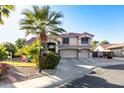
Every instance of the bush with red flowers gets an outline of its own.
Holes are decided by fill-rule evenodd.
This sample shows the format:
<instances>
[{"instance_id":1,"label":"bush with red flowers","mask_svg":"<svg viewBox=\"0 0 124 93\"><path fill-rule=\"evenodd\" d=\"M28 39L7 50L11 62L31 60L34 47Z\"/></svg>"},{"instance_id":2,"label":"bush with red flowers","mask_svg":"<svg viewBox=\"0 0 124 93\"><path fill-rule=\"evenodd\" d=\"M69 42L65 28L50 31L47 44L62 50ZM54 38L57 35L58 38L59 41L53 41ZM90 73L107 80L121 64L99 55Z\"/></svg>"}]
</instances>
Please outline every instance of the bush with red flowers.
<instances>
[{"instance_id":1,"label":"bush with red flowers","mask_svg":"<svg viewBox=\"0 0 124 93\"><path fill-rule=\"evenodd\" d=\"M0 79L4 78L7 74L9 69L10 69L10 66L9 65L4 63L0 63Z\"/></svg>"}]
</instances>

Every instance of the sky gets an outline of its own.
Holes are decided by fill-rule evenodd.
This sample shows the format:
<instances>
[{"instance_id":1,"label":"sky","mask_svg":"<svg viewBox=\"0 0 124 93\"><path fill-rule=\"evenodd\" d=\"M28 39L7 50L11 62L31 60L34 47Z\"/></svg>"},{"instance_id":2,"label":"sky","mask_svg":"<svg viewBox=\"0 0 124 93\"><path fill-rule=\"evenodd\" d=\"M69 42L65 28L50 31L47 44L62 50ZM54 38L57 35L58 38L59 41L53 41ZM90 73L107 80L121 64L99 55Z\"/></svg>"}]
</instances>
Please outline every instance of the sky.
<instances>
[{"instance_id":1,"label":"sky","mask_svg":"<svg viewBox=\"0 0 124 93\"><path fill-rule=\"evenodd\" d=\"M63 23L62 27L68 32L73 32L80 33L87 32L92 34L95 35L93 39L98 41L107 40L111 43L123 43L124 41L124 6L96 6L94 5L90 6L84 5L78 6L80 5L74 6L71 5L67 6L59 5L61 6L50 6L52 10L54 10L62 12L64 14L64 18L62 19L61 19ZM10 42L14 43L18 38L25 38L25 31L21 30L20 31L19 21L25 17L21 14L24 9L31 9L31 6L16 6L16 10L11 12L10 17L8 18L4 18L5 23L4 25L0 25L0 43L5 42ZM32 36L30 36L26 38L28 39Z\"/></svg>"}]
</instances>

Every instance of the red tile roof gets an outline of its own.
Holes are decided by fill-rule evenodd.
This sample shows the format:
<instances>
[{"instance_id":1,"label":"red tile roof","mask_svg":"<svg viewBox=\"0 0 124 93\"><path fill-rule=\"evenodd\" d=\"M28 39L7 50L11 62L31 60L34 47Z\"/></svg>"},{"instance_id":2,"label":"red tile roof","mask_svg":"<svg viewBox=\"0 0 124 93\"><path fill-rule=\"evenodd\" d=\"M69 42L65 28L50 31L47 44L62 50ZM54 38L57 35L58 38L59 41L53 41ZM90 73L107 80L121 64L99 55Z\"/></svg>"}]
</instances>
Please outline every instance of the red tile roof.
<instances>
[{"instance_id":1,"label":"red tile roof","mask_svg":"<svg viewBox=\"0 0 124 93\"><path fill-rule=\"evenodd\" d=\"M63 34L59 36L62 37L77 37L82 34L76 33L66 33L68 34Z\"/></svg>"},{"instance_id":2,"label":"red tile roof","mask_svg":"<svg viewBox=\"0 0 124 93\"><path fill-rule=\"evenodd\" d=\"M68 33L60 35L60 37L77 37L81 35L86 34L93 36L91 37L95 36L89 33L85 32L83 33Z\"/></svg>"},{"instance_id":3,"label":"red tile roof","mask_svg":"<svg viewBox=\"0 0 124 93\"><path fill-rule=\"evenodd\" d=\"M119 48L124 47L124 44L103 44L99 46L103 47L104 49L108 49Z\"/></svg>"},{"instance_id":4,"label":"red tile roof","mask_svg":"<svg viewBox=\"0 0 124 93\"><path fill-rule=\"evenodd\" d=\"M112 45L108 47L107 48L107 49L111 49L122 48L124 47L124 44L115 44L117 45Z\"/></svg>"},{"instance_id":5,"label":"red tile roof","mask_svg":"<svg viewBox=\"0 0 124 93\"><path fill-rule=\"evenodd\" d=\"M101 44L99 45L105 49L111 46L113 44Z\"/></svg>"}]
</instances>

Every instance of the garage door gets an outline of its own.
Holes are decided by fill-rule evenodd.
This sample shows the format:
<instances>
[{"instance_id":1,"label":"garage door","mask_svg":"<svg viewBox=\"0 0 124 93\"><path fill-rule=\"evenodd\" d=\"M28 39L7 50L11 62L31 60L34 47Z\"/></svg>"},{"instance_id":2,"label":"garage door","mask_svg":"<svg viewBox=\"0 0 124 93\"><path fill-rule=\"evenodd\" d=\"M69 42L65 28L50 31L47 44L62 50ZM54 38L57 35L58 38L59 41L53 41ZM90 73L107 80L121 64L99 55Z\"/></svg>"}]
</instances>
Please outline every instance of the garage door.
<instances>
[{"instance_id":1,"label":"garage door","mask_svg":"<svg viewBox=\"0 0 124 93\"><path fill-rule=\"evenodd\" d=\"M82 58L86 58L89 57L89 50L81 50L81 56Z\"/></svg>"},{"instance_id":2,"label":"garage door","mask_svg":"<svg viewBox=\"0 0 124 93\"><path fill-rule=\"evenodd\" d=\"M60 54L62 58L77 58L78 56L78 51L76 50L60 50Z\"/></svg>"}]
</instances>

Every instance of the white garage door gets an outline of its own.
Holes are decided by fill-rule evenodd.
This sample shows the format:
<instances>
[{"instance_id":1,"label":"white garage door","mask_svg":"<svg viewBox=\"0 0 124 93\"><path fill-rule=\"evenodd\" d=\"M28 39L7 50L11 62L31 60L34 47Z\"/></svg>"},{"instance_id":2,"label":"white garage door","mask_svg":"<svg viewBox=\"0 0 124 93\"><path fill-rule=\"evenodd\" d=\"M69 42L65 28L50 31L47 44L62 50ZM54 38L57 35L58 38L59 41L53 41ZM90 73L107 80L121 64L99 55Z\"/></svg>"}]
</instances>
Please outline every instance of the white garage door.
<instances>
[{"instance_id":1,"label":"white garage door","mask_svg":"<svg viewBox=\"0 0 124 93\"><path fill-rule=\"evenodd\" d=\"M89 57L89 51L87 50L81 50L81 56L82 58L86 58Z\"/></svg>"},{"instance_id":2,"label":"white garage door","mask_svg":"<svg viewBox=\"0 0 124 93\"><path fill-rule=\"evenodd\" d=\"M76 50L60 50L60 54L62 58L77 58L78 56L78 51Z\"/></svg>"}]
</instances>

